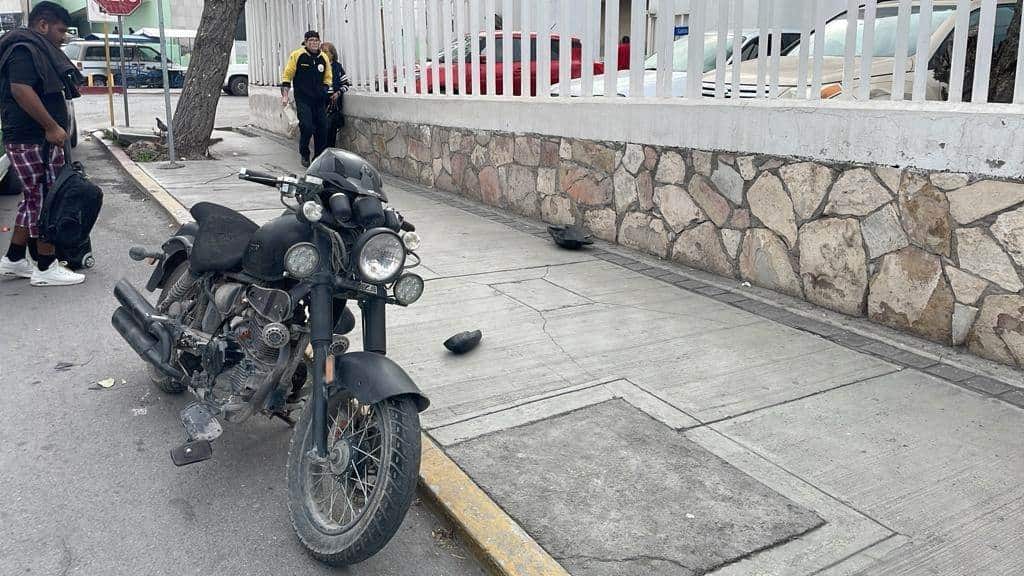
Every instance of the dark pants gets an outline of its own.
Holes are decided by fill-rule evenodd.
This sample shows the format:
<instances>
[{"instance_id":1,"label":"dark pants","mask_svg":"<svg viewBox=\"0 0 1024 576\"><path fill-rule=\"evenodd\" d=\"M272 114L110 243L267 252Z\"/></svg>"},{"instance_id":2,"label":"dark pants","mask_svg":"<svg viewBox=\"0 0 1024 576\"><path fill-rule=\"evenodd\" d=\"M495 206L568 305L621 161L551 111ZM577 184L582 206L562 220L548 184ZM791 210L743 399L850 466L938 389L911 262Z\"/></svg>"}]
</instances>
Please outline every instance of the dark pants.
<instances>
[{"instance_id":1,"label":"dark pants","mask_svg":"<svg viewBox=\"0 0 1024 576\"><path fill-rule=\"evenodd\" d=\"M319 156L328 146L326 120L326 110L324 101L314 102L297 99L295 103L300 127L299 146L300 156L304 159L310 159L309 140L313 139L315 153L313 157Z\"/></svg>"},{"instance_id":2,"label":"dark pants","mask_svg":"<svg viewBox=\"0 0 1024 576\"><path fill-rule=\"evenodd\" d=\"M336 102L329 104L327 110L326 137L328 141L328 147L336 147L340 131L345 125L342 109L342 100L340 97Z\"/></svg>"}]
</instances>

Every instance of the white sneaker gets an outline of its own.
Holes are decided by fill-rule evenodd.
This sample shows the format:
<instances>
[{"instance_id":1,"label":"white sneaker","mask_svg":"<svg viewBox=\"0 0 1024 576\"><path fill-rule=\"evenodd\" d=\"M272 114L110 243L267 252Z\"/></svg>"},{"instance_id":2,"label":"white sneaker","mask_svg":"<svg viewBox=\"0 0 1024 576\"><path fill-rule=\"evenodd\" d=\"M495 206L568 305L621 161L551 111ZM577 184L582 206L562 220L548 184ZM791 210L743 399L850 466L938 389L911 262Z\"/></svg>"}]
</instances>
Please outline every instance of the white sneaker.
<instances>
[{"instance_id":1,"label":"white sneaker","mask_svg":"<svg viewBox=\"0 0 1024 576\"><path fill-rule=\"evenodd\" d=\"M32 271L30 283L33 286L64 286L80 284L85 281L85 276L74 272L67 268L64 262L55 261L46 270L42 271L36 269Z\"/></svg>"},{"instance_id":2,"label":"white sneaker","mask_svg":"<svg viewBox=\"0 0 1024 576\"><path fill-rule=\"evenodd\" d=\"M5 255L0 260L0 277L15 278L31 278L35 269L27 257L17 261L11 261Z\"/></svg>"}]
</instances>

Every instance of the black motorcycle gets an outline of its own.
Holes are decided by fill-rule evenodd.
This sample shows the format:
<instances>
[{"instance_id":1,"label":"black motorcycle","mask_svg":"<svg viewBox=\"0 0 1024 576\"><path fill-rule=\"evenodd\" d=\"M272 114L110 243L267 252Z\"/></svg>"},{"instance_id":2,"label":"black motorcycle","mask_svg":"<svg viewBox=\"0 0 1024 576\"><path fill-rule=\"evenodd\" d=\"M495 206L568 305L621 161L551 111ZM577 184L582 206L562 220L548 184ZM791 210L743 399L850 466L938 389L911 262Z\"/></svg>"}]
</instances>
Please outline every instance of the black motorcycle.
<instances>
[{"instance_id":1,"label":"black motorcycle","mask_svg":"<svg viewBox=\"0 0 1024 576\"><path fill-rule=\"evenodd\" d=\"M294 528L303 545L319 560L335 565L358 563L379 551L397 531L414 497L420 461L419 415L430 403L403 369L386 357L386 304L407 306L418 300L425 288L422 278L406 271L418 265L416 228L387 206L380 173L358 155L331 148L316 159L302 177L279 177L242 169L239 178L278 188L285 213L261 227L233 210L211 203L198 203L190 211L196 222L183 225L157 252L132 247L132 259L147 259L156 266L146 289L160 292L155 307L124 279L113 290L120 305L112 317L113 326L149 365L154 383L165 392L175 394L190 390L197 398L180 413L187 441L170 452L179 467L211 458L211 442L222 433L221 422L238 423L258 413L294 426L287 464L288 503ZM356 301L361 311L363 352L350 352L347 337L357 322L346 303Z\"/></svg>"}]
</instances>

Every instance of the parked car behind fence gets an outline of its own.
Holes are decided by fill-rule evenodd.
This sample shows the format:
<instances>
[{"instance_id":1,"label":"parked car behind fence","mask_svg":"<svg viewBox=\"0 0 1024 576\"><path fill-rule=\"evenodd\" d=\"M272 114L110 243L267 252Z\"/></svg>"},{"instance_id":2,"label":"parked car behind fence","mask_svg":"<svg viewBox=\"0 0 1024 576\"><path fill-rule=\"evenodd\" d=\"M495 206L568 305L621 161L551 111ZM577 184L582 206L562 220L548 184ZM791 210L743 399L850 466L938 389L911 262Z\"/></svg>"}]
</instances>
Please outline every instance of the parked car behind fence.
<instances>
[{"instance_id":1,"label":"parked car behind fence","mask_svg":"<svg viewBox=\"0 0 1024 576\"><path fill-rule=\"evenodd\" d=\"M897 18L900 3L896 0L883 0L878 3L874 31L874 45L868 99L890 100L893 92L895 54L898 36ZM956 15L957 0L934 0L931 21L923 24L931 28L931 36L928 46L928 74L925 93L925 100L944 100L948 86L935 78L934 72L941 57L952 49ZM842 85L846 50L847 15L845 11L829 21L824 28L824 48L822 63L820 98L826 99L840 96L844 89ZM797 98L799 91L799 40L779 60L779 98ZM918 32L921 25L920 0L911 2L911 16L907 33L907 56L904 98L912 99ZM998 0L995 17L994 41L993 46L998 47L1006 37L1013 17L1015 0ZM758 98L758 62L751 61L741 64L740 98ZM858 23L854 80L859 85L862 73L860 60L863 55L864 7L858 12ZM979 2L971 2L970 33L977 33L980 21L981 11ZM709 73L703 79L702 90L704 97L713 97L715 93L715 73ZM814 58L815 32L808 37L809 58ZM733 89L726 80L725 88L727 95ZM851 97L864 98L857 90Z\"/></svg>"},{"instance_id":2,"label":"parked car behind fence","mask_svg":"<svg viewBox=\"0 0 1024 576\"><path fill-rule=\"evenodd\" d=\"M472 71L471 44L467 42L456 45L446 53L438 56L440 75L436 80L424 70L416 70L416 92L447 93L468 93L472 86ZM522 74L529 74L531 95L536 95L538 82L537 73L538 49L537 34L530 33L530 62L525 67L522 61L522 32L511 32L513 44L513 95L522 95ZM480 65L480 93L487 94L487 61L493 57L495 66L495 79L494 94L502 95L504 90L504 48L505 32L496 31L493 50L488 47L486 33L479 36ZM551 34L551 59L550 84L559 82L561 44L559 35ZM582 77L582 42L574 36L571 40L571 61L570 78ZM604 63L596 61L593 65L594 74L604 74ZM451 68L454 86L448 88L446 68ZM454 62L456 54L461 54L461 62ZM435 81L438 85L435 91Z\"/></svg>"},{"instance_id":3,"label":"parked car behind fence","mask_svg":"<svg viewBox=\"0 0 1024 576\"><path fill-rule=\"evenodd\" d=\"M685 95L688 73L688 56L690 37L684 36L673 41L671 96L680 97ZM655 97L657 93L657 69L659 54L655 53L644 61L643 97ZM758 57L760 34L756 29L742 30L740 57L741 62ZM704 37L704 59L702 72L707 72L715 69L717 60L718 33L709 31ZM627 97L631 96L631 71L626 69L618 71L616 79L616 92L618 96ZM790 46L799 42L800 31L782 30L782 47L783 53ZM604 74L595 76L592 96L604 96ZM727 63L733 63L734 35L727 35L726 52ZM570 95L575 97L582 96L582 80L577 79L570 82ZM561 95L563 87L555 84L552 88L552 95ZM772 49L771 34L768 38L769 55Z\"/></svg>"}]
</instances>

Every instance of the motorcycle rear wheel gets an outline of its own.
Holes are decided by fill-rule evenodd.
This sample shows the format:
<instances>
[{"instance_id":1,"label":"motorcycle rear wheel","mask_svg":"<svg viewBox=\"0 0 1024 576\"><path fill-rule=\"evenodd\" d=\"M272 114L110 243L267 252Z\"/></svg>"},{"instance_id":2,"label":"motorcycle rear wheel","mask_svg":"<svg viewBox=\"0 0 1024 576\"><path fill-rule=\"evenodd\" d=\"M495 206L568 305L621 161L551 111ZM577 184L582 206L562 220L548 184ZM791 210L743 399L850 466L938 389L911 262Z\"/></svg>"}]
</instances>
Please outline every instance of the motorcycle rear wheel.
<instances>
[{"instance_id":1,"label":"motorcycle rear wheel","mask_svg":"<svg viewBox=\"0 0 1024 576\"><path fill-rule=\"evenodd\" d=\"M328 459L321 463L315 456L312 431L312 412L308 403L292 436L287 467L288 503L294 529L301 542L317 560L333 566L344 566L362 562L380 551L391 539L401 524L414 498L420 463L420 429L418 411L409 398L394 398L364 406L348 396L336 395L328 401Z\"/></svg>"}]
</instances>

